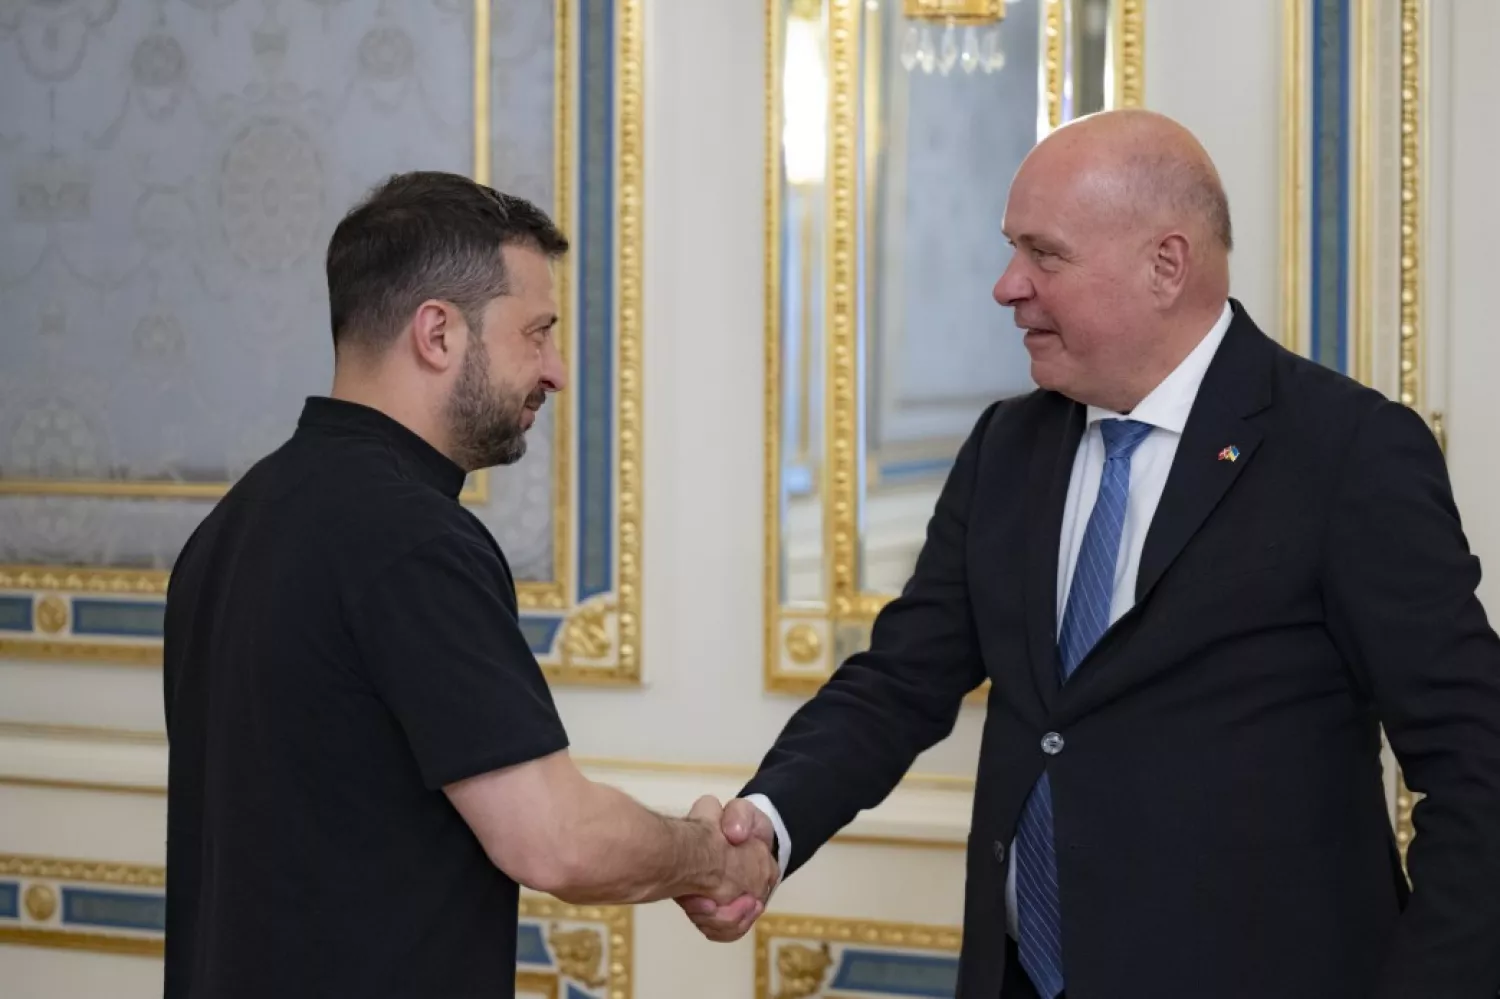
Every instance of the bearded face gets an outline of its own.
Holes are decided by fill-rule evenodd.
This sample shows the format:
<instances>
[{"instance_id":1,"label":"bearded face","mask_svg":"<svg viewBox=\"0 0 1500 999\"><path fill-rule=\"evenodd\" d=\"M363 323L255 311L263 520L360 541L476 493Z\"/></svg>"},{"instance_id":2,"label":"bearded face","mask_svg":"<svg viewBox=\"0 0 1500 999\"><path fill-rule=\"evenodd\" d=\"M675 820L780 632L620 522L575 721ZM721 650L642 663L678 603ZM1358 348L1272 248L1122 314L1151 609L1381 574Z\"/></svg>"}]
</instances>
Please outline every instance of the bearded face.
<instances>
[{"instance_id":1,"label":"bearded face","mask_svg":"<svg viewBox=\"0 0 1500 999\"><path fill-rule=\"evenodd\" d=\"M488 350L478 336L472 338L447 405L450 439L454 457L459 465L469 471L487 467L512 464L526 453L526 433L546 398L544 388L535 384L519 387L498 383L491 376Z\"/></svg>"}]
</instances>

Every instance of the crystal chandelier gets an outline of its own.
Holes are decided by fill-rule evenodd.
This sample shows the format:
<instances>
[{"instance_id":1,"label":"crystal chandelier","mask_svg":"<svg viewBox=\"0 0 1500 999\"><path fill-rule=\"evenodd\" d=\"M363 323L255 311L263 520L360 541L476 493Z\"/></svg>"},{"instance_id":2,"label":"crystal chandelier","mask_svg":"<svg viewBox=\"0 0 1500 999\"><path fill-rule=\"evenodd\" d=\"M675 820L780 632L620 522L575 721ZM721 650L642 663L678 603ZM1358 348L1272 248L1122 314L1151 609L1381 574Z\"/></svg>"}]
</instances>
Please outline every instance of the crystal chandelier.
<instances>
[{"instance_id":1,"label":"crystal chandelier","mask_svg":"<svg viewBox=\"0 0 1500 999\"><path fill-rule=\"evenodd\" d=\"M908 71L920 70L929 74L936 71L946 76L958 67L970 75L978 70L988 74L1000 71L1005 66L1005 54L1001 43L1000 24L1004 20L1006 4L1018 0L902 0L902 14L907 23L903 34L900 56L902 64ZM934 26L942 26L936 33Z\"/></svg>"}]
</instances>

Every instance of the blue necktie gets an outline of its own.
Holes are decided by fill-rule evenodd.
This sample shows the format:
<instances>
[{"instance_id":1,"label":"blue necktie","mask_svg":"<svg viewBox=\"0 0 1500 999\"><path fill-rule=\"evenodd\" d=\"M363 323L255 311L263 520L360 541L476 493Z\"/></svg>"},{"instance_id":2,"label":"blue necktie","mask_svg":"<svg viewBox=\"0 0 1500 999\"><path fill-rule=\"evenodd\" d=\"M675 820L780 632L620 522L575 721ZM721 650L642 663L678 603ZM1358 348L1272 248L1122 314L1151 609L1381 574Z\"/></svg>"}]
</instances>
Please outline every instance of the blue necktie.
<instances>
[{"instance_id":1,"label":"blue necktie","mask_svg":"<svg viewBox=\"0 0 1500 999\"><path fill-rule=\"evenodd\" d=\"M1098 495L1084 534L1067 599L1058 643L1064 683L1109 626L1115 575L1129 491L1131 455L1153 429L1149 424L1111 418L1100 423L1106 454ZM1020 961L1044 999L1053 999L1064 989L1060 908L1050 784L1045 770L1025 802L1017 831L1016 879Z\"/></svg>"}]
</instances>

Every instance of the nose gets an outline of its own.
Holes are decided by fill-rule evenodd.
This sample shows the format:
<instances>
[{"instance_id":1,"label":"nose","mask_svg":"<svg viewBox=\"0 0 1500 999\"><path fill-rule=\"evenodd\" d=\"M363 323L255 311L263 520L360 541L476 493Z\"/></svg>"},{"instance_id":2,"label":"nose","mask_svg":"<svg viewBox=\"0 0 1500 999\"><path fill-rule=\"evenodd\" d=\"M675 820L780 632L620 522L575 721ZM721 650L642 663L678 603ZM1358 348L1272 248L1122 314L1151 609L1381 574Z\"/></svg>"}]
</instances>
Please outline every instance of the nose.
<instances>
[{"instance_id":1,"label":"nose","mask_svg":"<svg viewBox=\"0 0 1500 999\"><path fill-rule=\"evenodd\" d=\"M567 377L567 370L559 349L554 340L549 338L543 353L543 361L540 381L543 389L548 392L560 392L566 387Z\"/></svg>"},{"instance_id":2,"label":"nose","mask_svg":"<svg viewBox=\"0 0 1500 999\"><path fill-rule=\"evenodd\" d=\"M992 294L996 302L1002 306L1013 307L1033 297L1034 288L1029 278L1025 273L1025 266L1022 253L1014 252L1005 269L993 288Z\"/></svg>"}]
</instances>

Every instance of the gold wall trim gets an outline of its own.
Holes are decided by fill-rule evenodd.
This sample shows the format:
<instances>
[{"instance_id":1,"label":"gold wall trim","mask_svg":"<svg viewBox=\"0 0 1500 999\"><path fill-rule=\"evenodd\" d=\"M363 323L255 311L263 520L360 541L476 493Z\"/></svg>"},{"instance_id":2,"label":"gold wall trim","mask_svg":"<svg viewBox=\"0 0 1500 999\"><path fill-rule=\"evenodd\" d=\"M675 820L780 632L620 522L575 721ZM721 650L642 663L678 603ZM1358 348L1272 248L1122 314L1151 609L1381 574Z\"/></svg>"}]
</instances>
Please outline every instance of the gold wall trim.
<instances>
[{"instance_id":1,"label":"gold wall trim","mask_svg":"<svg viewBox=\"0 0 1500 999\"><path fill-rule=\"evenodd\" d=\"M490 103L491 27L491 13L490 0L475 0L473 15L473 54L472 95L474 111L473 130L473 168L475 182L487 185L491 183L491 161L489 141Z\"/></svg>"},{"instance_id":2,"label":"gold wall trim","mask_svg":"<svg viewBox=\"0 0 1500 999\"><path fill-rule=\"evenodd\" d=\"M863 22L868 6L858 0L829 0L816 6L825 16L828 41L828 165L824 214L826 268L823 325L825 366L821 488L823 593L819 599L785 606L782 594L782 461L792 444L781 439L783 392L781 249L783 107L780 77L784 55L784 0L765 0L764 336L764 501L762 675L765 690L802 696L817 692L844 649L857 645L893 594L864 591L859 580L859 534L860 478L857 316L860 303L857 275L861 208L858 185L862 88L861 36L877 47L885 42ZM1118 0L1112 15L1111 61L1113 106L1139 106L1144 102L1145 0ZM1042 0L1040 119L1052 128L1060 123L1065 82L1067 0ZM983 703L987 691L982 688L965 699L970 704Z\"/></svg>"},{"instance_id":3,"label":"gold wall trim","mask_svg":"<svg viewBox=\"0 0 1500 999\"><path fill-rule=\"evenodd\" d=\"M1374 137L1376 130L1373 109L1373 78L1377 56L1373 26L1373 9L1378 0L1356 0L1353 15L1353 67L1355 75L1352 114L1354 136L1352 156L1354 216L1352 293L1350 299L1351 375L1364 385L1373 385L1373 324L1375 304L1373 278L1373 258L1375 242Z\"/></svg>"},{"instance_id":4,"label":"gold wall trim","mask_svg":"<svg viewBox=\"0 0 1500 999\"><path fill-rule=\"evenodd\" d=\"M71 860L29 855L0 855L0 877L40 879L122 887L159 889L165 886L165 868L158 865L131 864L108 861ZM142 956L160 956L165 952L162 934L144 935L152 931L121 931L117 933L104 933L33 926L0 926L0 942L16 945ZM55 913L55 908L47 913L49 920Z\"/></svg>"},{"instance_id":5,"label":"gold wall trim","mask_svg":"<svg viewBox=\"0 0 1500 999\"><path fill-rule=\"evenodd\" d=\"M1144 0L1115 0L1115 20L1114 60L1117 106L1131 108L1144 107L1144 69L1145 65Z\"/></svg>"},{"instance_id":6,"label":"gold wall trim","mask_svg":"<svg viewBox=\"0 0 1500 999\"><path fill-rule=\"evenodd\" d=\"M133 956L164 956L164 937L131 937L27 927L0 927L0 944L4 944Z\"/></svg>"},{"instance_id":7,"label":"gold wall trim","mask_svg":"<svg viewBox=\"0 0 1500 999\"><path fill-rule=\"evenodd\" d=\"M614 499L615 591L605 600L574 606L574 538L578 519L572 497L575 417L569 404L555 409L552 481L553 523L553 573L550 581L521 581L516 586L518 606L525 611L557 611L566 618L559 637L588 631L603 638L580 652L576 643L558 643L557 659L543 662L543 671L553 683L618 687L640 683L640 620L642 447L641 410L642 375L641 336L643 144L643 0L615 0L617 67L615 85L616 282L618 297L613 338L617 384ZM555 7L555 219L565 233L573 226L576 123L575 77L577 0L557 0ZM0 565L0 588L159 595L167 593L168 571ZM41 661L161 667L161 640L134 643L107 636L93 641L0 637L0 657ZM491 40L493 0L473 0L473 176L482 183L491 183ZM220 483L32 483L0 480L0 492L27 491L119 496L217 497L228 488ZM474 472L459 498L467 503L487 503L491 492L487 469ZM571 302L576 276L571 263L558 269L559 300ZM558 333L569 364L572 310L565 308Z\"/></svg>"},{"instance_id":8,"label":"gold wall trim","mask_svg":"<svg viewBox=\"0 0 1500 999\"><path fill-rule=\"evenodd\" d=\"M630 999L632 992L634 929L633 913L629 906L580 906L524 891L518 903L518 919L542 922L578 922L602 925L609 934L607 981L609 999ZM0 877L165 890L167 875L166 866L99 861L66 859L29 855L0 854ZM29 926L0 926L0 943L133 955L158 956L164 955L164 935L155 931L87 932ZM559 954L559 971L581 970L566 968ZM530 984L540 983L549 976L537 976ZM55 913L55 908L46 913L49 920Z\"/></svg>"},{"instance_id":9,"label":"gold wall trim","mask_svg":"<svg viewBox=\"0 0 1500 999\"><path fill-rule=\"evenodd\" d=\"M571 406L559 405L553 410L554 438L552 452L553 536L553 578L548 581L522 581L516 585L518 606L523 610L566 610L571 561L569 544L575 519L570 490ZM572 232L571 175L574 131L571 69L573 58L570 8L577 0L556 0L554 22L555 91L553 124L554 144L554 202L552 217L562 232ZM492 0L474 0L474 179L481 184L492 185L490 93L492 64ZM556 268L557 294L560 302L570 302L572 267L565 266ZM566 364L570 362L568 347L572 310L564 307L557 332ZM487 502L490 494L488 468L472 473L476 501Z\"/></svg>"},{"instance_id":10,"label":"gold wall trim","mask_svg":"<svg viewBox=\"0 0 1500 999\"><path fill-rule=\"evenodd\" d=\"M1309 155L1308 117L1306 105L1308 91L1307 38L1308 0L1284 0L1282 11L1283 25L1283 81L1281 214L1282 308L1280 339L1286 347L1296 353L1306 355L1309 343L1308 318L1305 314L1302 287L1306 262L1303 203L1306 195L1306 167Z\"/></svg>"},{"instance_id":11,"label":"gold wall trim","mask_svg":"<svg viewBox=\"0 0 1500 999\"><path fill-rule=\"evenodd\" d=\"M1424 137L1421 110L1423 97L1422 32L1427 6L1419 0L1401 0L1400 193L1400 317L1399 394L1402 403L1419 411L1423 404L1420 340L1422 320L1420 276L1422 229L1420 171Z\"/></svg>"},{"instance_id":12,"label":"gold wall trim","mask_svg":"<svg viewBox=\"0 0 1500 999\"><path fill-rule=\"evenodd\" d=\"M609 932L609 953L607 999L630 999L633 995L633 967L634 925L633 912L630 906L581 906L568 904L546 896L523 893L519 908L519 918L541 921L580 922L603 924Z\"/></svg>"},{"instance_id":13,"label":"gold wall trim","mask_svg":"<svg viewBox=\"0 0 1500 999\"><path fill-rule=\"evenodd\" d=\"M643 174L643 0L616 0L620 35L617 92L619 105L618 188L619 257L618 262L619 315L618 323L619 421L616 446L619 464L618 501L618 679L631 682L640 680L640 586L642 552L640 503L643 450L641 415L643 368L641 349Z\"/></svg>"},{"instance_id":14,"label":"gold wall trim","mask_svg":"<svg viewBox=\"0 0 1500 999\"><path fill-rule=\"evenodd\" d=\"M781 993L772 994L773 943L778 940L795 941L816 941L828 944L856 944L863 948L874 947L937 951L957 955L961 947L963 931L959 928L907 923L804 915L766 914L756 922L755 933L756 999L781 999ZM821 976L811 992L804 991L807 982L799 982L802 988L785 994L798 996L821 995ZM830 963L822 974L834 969Z\"/></svg>"},{"instance_id":15,"label":"gold wall trim","mask_svg":"<svg viewBox=\"0 0 1500 999\"><path fill-rule=\"evenodd\" d=\"M782 164L781 153L782 113L778 72L784 55L781 0L764 0L766 58L763 69L765 134L763 206L765 219L763 232L764 386L765 408L763 430L763 516L765 527L763 542L762 672L764 689L776 689L780 661L781 579L781 534L780 495L782 447L779 418L782 406L781 378L781 274L780 229Z\"/></svg>"},{"instance_id":16,"label":"gold wall trim","mask_svg":"<svg viewBox=\"0 0 1500 999\"><path fill-rule=\"evenodd\" d=\"M560 984L557 977L549 974L530 971L522 971L517 973L515 981L515 988L518 993L537 994L543 995L548 999L559 999Z\"/></svg>"},{"instance_id":17,"label":"gold wall trim","mask_svg":"<svg viewBox=\"0 0 1500 999\"><path fill-rule=\"evenodd\" d=\"M829 0L829 156L828 293L825 324L828 350L825 427L828 468L825 496L826 547L833 619L849 617L856 607L858 542L858 449L856 381L859 375L856 348L858 196L857 187L859 118L858 113L859 39L862 4L857 0Z\"/></svg>"},{"instance_id":18,"label":"gold wall trim","mask_svg":"<svg viewBox=\"0 0 1500 999\"><path fill-rule=\"evenodd\" d=\"M97 642L77 642L0 638L0 658L40 662L64 662L76 665L102 665L159 668L163 662L161 645L132 645L112 640Z\"/></svg>"},{"instance_id":19,"label":"gold wall trim","mask_svg":"<svg viewBox=\"0 0 1500 999\"><path fill-rule=\"evenodd\" d=\"M1051 130L1059 127L1062 121L1062 101L1064 86L1064 64L1065 0L1045 0L1042 21L1042 86L1047 128Z\"/></svg>"},{"instance_id":20,"label":"gold wall trim","mask_svg":"<svg viewBox=\"0 0 1500 999\"><path fill-rule=\"evenodd\" d=\"M0 876L39 878L121 886L160 888L165 886L166 870L164 866L121 863L106 861L72 860L30 855L11 855L0 855Z\"/></svg>"},{"instance_id":21,"label":"gold wall trim","mask_svg":"<svg viewBox=\"0 0 1500 999\"><path fill-rule=\"evenodd\" d=\"M165 785L141 785L121 783L117 784L92 781L83 781L8 775L0 775L0 786L99 793L106 793L166 797L167 789Z\"/></svg>"},{"instance_id":22,"label":"gold wall trim","mask_svg":"<svg viewBox=\"0 0 1500 999\"><path fill-rule=\"evenodd\" d=\"M127 744L167 745L167 738L164 732L145 730L47 723L0 721L0 737L10 736L41 739L97 741Z\"/></svg>"},{"instance_id":23,"label":"gold wall trim","mask_svg":"<svg viewBox=\"0 0 1500 999\"><path fill-rule=\"evenodd\" d=\"M572 406L562 404L554 409L555 433L553 471L553 582L518 585L518 601L535 601L529 609L563 609L571 589L573 563L570 544L577 521L571 490L571 454L575 445ZM573 232L573 165L575 126L571 0L555 0L554 154L555 158L554 205L557 222L563 233ZM562 346L564 364L571 370L574 364L572 341L576 329L572 308L561 309L555 334ZM571 302L575 275L572 266L556 267L558 302Z\"/></svg>"},{"instance_id":24,"label":"gold wall trim","mask_svg":"<svg viewBox=\"0 0 1500 999\"><path fill-rule=\"evenodd\" d=\"M167 592L169 572L165 570L145 570L90 568L60 566L0 564L0 589L54 591L146 595L163 595Z\"/></svg>"},{"instance_id":25,"label":"gold wall trim","mask_svg":"<svg viewBox=\"0 0 1500 999\"><path fill-rule=\"evenodd\" d=\"M1400 59L1400 250L1399 400L1420 413L1424 399L1421 364L1422 304L1421 290L1422 190L1420 183L1421 156L1425 140L1423 118L1423 29L1428 10L1424 0L1401 0ZM1395 816L1395 835L1404 868L1409 847L1416 834L1413 817L1416 798L1398 768ZM1434 427L1441 447L1446 445L1440 418Z\"/></svg>"}]
</instances>

